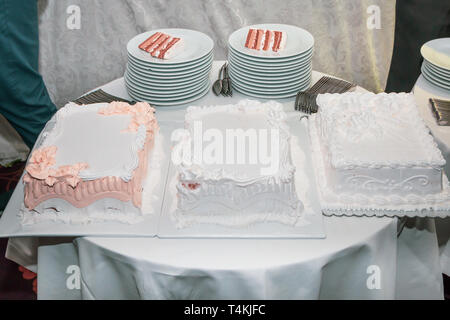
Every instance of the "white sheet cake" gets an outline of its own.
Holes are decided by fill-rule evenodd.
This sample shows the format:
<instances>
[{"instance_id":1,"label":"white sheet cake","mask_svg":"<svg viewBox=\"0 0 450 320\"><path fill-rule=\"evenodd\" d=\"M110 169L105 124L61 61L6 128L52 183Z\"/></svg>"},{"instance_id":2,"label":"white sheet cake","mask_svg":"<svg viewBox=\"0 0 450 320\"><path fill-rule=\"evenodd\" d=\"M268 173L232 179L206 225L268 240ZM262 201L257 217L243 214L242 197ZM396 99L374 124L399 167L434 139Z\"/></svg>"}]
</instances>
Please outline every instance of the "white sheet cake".
<instances>
[{"instance_id":1,"label":"white sheet cake","mask_svg":"<svg viewBox=\"0 0 450 320\"><path fill-rule=\"evenodd\" d=\"M178 166L179 178L177 186L178 194L178 207L175 217L179 225L189 225L195 223L209 223L232 226L243 226L257 222L274 221L292 225L296 223L302 212L302 204L296 194L294 179L295 168L292 163L290 155L290 133L284 121L285 115L280 104L272 101L263 104L257 101L243 100L237 104L205 107L188 107L185 120L186 138L181 141L174 150L193 150L187 161ZM196 163L193 139L196 130L201 130L207 135L212 134L227 137L222 146L223 157L237 159L242 155L246 158L236 162L217 163ZM268 170L269 166L259 161L252 162L249 155L257 155L256 144L248 143L237 156L224 147L229 141L228 130L234 130L236 141L249 138L254 133L261 141L268 142L275 131L279 133L275 141L278 147L270 150L276 159L275 171ZM261 132L268 132L267 136L261 139ZM205 150L212 146L205 143Z\"/></svg>"},{"instance_id":2,"label":"white sheet cake","mask_svg":"<svg viewBox=\"0 0 450 320\"><path fill-rule=\"evenodd\" d=\"M336 202L349 207L376 207L406 205L433 204L448 200L448 196L443 190L443 168L445 161L432 136L420 116L413 95L406 93L350 93L340 94L324 94L317 97L318 113L310 117L310 132L319 179L320 190L324 199L330 203Z\"/></svg>"}]
</instances>

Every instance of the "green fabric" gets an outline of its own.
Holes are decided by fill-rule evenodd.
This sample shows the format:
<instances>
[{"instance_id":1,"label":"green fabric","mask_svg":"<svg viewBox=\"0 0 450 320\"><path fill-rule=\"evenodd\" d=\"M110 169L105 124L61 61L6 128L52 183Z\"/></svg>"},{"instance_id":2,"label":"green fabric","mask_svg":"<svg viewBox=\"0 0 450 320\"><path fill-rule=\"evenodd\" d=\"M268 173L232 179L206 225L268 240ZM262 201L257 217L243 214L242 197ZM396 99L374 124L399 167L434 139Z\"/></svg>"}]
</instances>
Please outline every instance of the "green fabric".
<instances>
[{"instance_id":1,"label":"green fabric","mask_svg":"<svg viewBox=\"0 0 450 320\"><path fill-rule=\"evenodd\" d=\"M31 148L46 123L56 111L55 107L50 98L42 78L38 71L39 42L38 37L38 23L37 0L0 0L0 112L12 125L22 137L25 143Z\"/></svg>"},{"instance_id":2,"label":"green fabric","mask_svg":"<svg viewBox=\"0 0 450 320\"><path fill-rule=\"evenodd\" d=\"M7 192L0 193L0 212L4 210L5 209L8 202L13 192L13 190L11 190ZM0 215L1 217L1 213Z\"/></svg>"}]
</instances>

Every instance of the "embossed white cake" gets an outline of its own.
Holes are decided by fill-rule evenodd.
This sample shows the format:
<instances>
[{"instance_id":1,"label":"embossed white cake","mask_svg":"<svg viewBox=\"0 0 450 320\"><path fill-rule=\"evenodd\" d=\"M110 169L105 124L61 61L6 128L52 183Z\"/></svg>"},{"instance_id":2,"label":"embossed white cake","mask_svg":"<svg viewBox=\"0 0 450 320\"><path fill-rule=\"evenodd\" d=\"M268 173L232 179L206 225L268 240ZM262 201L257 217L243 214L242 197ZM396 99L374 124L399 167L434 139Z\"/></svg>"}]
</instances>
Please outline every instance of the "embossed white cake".
<instances>
[{"instance_id":1,"label":"embossed white cake","mask_svg":"<svg viewBox=\"0 0 450 320\"><path fill-rule=\"evenodd\" d=\"M175 216L178 226L186 226L196 223L209 223L230 226L245 226L258 222L280 222L285 224L294 225L302 214L303 206L297 195L294 180L295 168L292 163L290 153L290 133L285 121L286 115L282 109L282 105L273 101L265 103L249 100L243 100L234 105L228 105L197 107L189 107L186 112L184 137L178 137L179 142L174 149L172 159L176 153L179 160L182 156L184 161L179 161L177 191L178 202Z\"/></svg>"},{"instance_id":2,"label":"embossed white cake","mask_svg":"<svg viewBox=\"0 0 450 320\"><path fill-rule=\"evenodd\" d=\"M447 201L450 194L443 191L443 168L445 161L432 136L420 116L413 95L406 93L359 93L352 92L341 94L322 94L317 97L318 113L310 117L310 133L318 175L319 187L324 200L329 204L326 209L331 210L344 206L351 208L380 208L385 206L393 208L404 205L403 209L408 210Z\"/></svg>"}]
</instances>

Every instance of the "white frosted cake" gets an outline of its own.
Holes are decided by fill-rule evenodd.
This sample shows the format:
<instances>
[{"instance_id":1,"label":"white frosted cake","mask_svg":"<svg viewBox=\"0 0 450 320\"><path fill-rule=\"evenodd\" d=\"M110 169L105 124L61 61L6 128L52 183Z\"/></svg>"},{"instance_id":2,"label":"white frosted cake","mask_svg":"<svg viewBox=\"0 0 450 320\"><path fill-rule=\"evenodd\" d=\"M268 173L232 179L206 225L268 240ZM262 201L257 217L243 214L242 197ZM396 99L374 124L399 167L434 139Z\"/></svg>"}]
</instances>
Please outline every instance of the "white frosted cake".
<instances>
[{"instance_id":1,"label":"white frosted cake","mask_svg":"<svg viewBox=\"0 0 450 320\"><path fill-rule=\"evenodd\" d=\"M141 214L143 183L147 173L147 159L153 147L158 127L153 108L142 102L132 105L122 102L113 102L81 106L70 103L56 112L54 127L44 133L42 144L36 146L27 164L23 180L25 187L24 203L27 210L23 213L23 222L28 223L50 220L85 223L100 220L115 220L125 222L132 222L136 216Z\"/></svg>"},{"instance_id":2,"label":"white frosted cake","mask_svg":"<svg viewBox=\"0 0 450 320\"><path fill-rule=\"evenodd\" d=\"M239 104L201 107L189 107L186 111L184 136L174 149L172 159L176 153L178 160L183 153L184 161L178 164L178 175L177 191L178 202L175 218L180 227L196 223L208 223L232 226L245 226L253 223L273 221L292 225L296 223L302 212L302 204L296 193L294 179L295 168L292 163L290 153L290 134L285 121L286 116L280 104L272 101L265 103L243 99ZM200 133L204 140L202 147L198 138ZM204 151L199 157L199 150Z\"/></svg>"},{"instance_id":3,"label":"white frosted cake","mask_svg":"<svg viewBox=\"0 0 450 320\"><path fill-rule=\"evenodd\" d=\"M449 197L443 190L443 168L445 161L432 136L420 116L413 95L405 93L376 94L351 92L342 94L322 94L317 97L318 113L310 117L310 133L315 161L318 172L319 187L325 202L336 203L353 208L374 208L382 206L412 205L409 210L418 204L432 204L444 201ZM333 209L332 205L327 209Z\"/></svg>"}]
</instances>

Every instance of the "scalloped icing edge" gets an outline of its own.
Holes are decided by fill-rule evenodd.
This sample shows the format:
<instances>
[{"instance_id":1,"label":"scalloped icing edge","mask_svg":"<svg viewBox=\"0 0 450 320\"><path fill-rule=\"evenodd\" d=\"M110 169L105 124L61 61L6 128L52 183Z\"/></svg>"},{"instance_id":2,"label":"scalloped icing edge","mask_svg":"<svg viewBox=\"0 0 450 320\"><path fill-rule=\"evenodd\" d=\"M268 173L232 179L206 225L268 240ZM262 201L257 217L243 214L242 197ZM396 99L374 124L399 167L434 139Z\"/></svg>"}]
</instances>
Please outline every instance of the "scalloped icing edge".
<instances>
[{"instance_id":1,"label":"scalloped icing edge","mask_svg":"<svg viewBox=\"0 0 450 320\"><path fill-rule=\"evenodd\" d=\"M376 216L381 217L385 216L392 217L440 217L442 218L450 216L450 184L446 175L443 172L443 189L441 193L424 196L413 195L416 199L415 203L409 200L404 197L396 196L397 201L403 201L403 204L394 203L393 197L381 196L387 204L382 205L374 203L375 198L364 195L360 195L360 201L356 200L356 196L344 196L350 200L346 202L341 201L342 196L338 195L328 187L327 181L320 149L319 148L320 144L315 123L315 115L312 115L307 122L309 137L311 144L314 171L316 180L319 190L318 194L319 196L323 214L329 216ZM324 192L337 200L330 202L324 198ZM363 205L360 203L373 203L370 205Z\"/></svg>"},{"instance_id":2,"label":"scalloped icing edge","mask_svg":"<svg viewBox=\"0 0 450 320\"><path fill-rule=\"evenodd\" d=\"M290 160L289 147L289 143L291 136L286 122L287 116L281 104L273 100L262 103L258 101L249 99L244 99L235 104L203 106L189 106L186 111L185 118L185 127L189 129L189 123L205 115L220 112L233 112L237 113L244 112L250 112L255 113L263 111L267 117L270 126L280 130L280 136L282 145L280 147L280 159L287 159L287 161L280 161L280 168L277 174L269 177L263 177L256 179L248 179L242 175L236 176L233 171L221 170L217 170L213 172L207 172L199 166L194 164L189 166L183 164L178 167L182 175L192 175L196 179L216 181L224 179L228 179L237 181L241 183L261 181L272 177L281 179L292 178L295 173L295 167ZM186 141L180 141L181 144L189 143Z\"/></svg>"}]
</instances>

